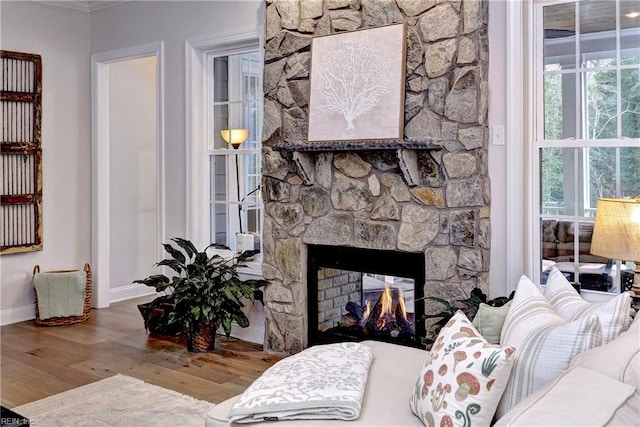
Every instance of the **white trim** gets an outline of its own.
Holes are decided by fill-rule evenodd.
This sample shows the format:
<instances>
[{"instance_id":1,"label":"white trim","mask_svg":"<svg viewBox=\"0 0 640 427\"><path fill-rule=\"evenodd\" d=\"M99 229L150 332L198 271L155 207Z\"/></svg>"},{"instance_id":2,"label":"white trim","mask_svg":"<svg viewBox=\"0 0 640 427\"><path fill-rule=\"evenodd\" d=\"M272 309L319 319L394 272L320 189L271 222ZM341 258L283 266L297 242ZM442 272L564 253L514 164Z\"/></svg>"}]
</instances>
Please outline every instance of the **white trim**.
<instances>
[{"instance_id":1,"label":"white trim","mask_svg":"<svg viewBox=\"0 0 640 427\"><path fill-rule=\"evenodd\" d=\"M108 214L110 206L109 197L109 152L108 145L100 142L109 140L109 133L108 118L103 114L99 114L99 110L104 110L109 102L108 79L109 67L104 63L98 62L97 58L92 57L92 126L91 135L92 149L91 153L92 173L92 193L91 197L92 215L92 238L91 263L93 267L93 283L94 288L92 306L97 307L108 307L109 303L108 296L108 287L110 282L109 265L109 223ZM103 104L102 108L98 109L98 100ZM105 286L99 286L102 282Z\"/></svg>"},{"instance_id":2,"label":"white trim","mask_svg":"<svg viewBox=\"0 0 640 427\"><path fill-rule=\"evenodd\" d=\"M252 322L248 327L244 328L238 326L234 323L232 326L231 336L235 338L241 339L241 340L258 344L264 344L265 340L265 332L264 323L260 326L255 326L254 323L256 322Z\"/></svg>"},{"instance_id":3,"label":"white trim","mask_svg":"<svg viewBox=\"0 0 640 427\"><path fill-rule=\"evenodd\" d=\"M29 305L6 309L0 311L0 326L31 320L35 319L35 304L29 304Z\"/></svg>"},{"instance_id":4,"label":"white trim","mask_svg":"<svg viewBox=\"0 0 640 427\"><path fill-rule=\"evenodd\" d=\"M94 0L88 0L84 1L80 0L57 0L53 1L49 0L35 0L37 2L54 6L78 10L85 12L91 12L103 9L131 1L131 0L108 1L102 0L98 1Z\"/></svg>"},{"instance_id":5,"label":"white trim","mask_svg":"<svg viewBox=\"0 0 640 427\"><path fill-rule=\"evenodd\" d=\"M109 96L108 91L109 63L151 56L156 56L157 88L157 127L156 131L157 169L157 202L156 232L159 243L165 241L165 167L164 144L164 42L158 42L94 54L91 58L92 78L91 102L92 108L92 133L91 137L92 157L92 260L94 283L94 293L92 306L99 308L108 307L111 301L109 268L110 264L109 254L110 250L109 241L110 226L109 209L109 169L110 171L108 114ZM162 258L162 246L157 244L157 260Z\"/></svg>"},{"instance_id":6,"label":"white trim","mask_svg":"<svg viewBox=\"0 0 640 427\"><path fill-rule=\"evenodd\" d=\"M525 238L524 194L524 133L523 129L524 119L523 103L524 75L525 63L523 53L524 40L523 27L523 4L518 1L508 1L506 12L506 38L507 42L506 57L506 77L507 81L506 102L506 160L507 198L509 202L506 206L506 275L505 280L506 286L505 290L508 295L515 287L519 278L525 271L524 258Z\"/></svg>"},{"instance_id":7,"label":"white trim","mask_svg":"<svg viewBox=\"0 0 640 427\"><path fill-rule=\"evenodd\" d=\"M532 189L529 200L531 209L540 206L540 170L538 166L540 161L540 153L534 140L538 136L544 134L544 122L537 122L535 117L542 117L544 106L543 100L538 96L544 84L544 74L536 71L545 67L541 65L544 60L542 53L544 40L539 34L544 31L543 21L540 17L543 11L541 3L532 6L532 14L529 18L527 26L530 30L531 38L527 53L531 61L531 70L529 79L531 90L531 98L536 101L528 115L528 121L532 123L530 136L527 141L532 160L532 166L527 178ZM530 234L531 260L532 268L529 275L535 283L541 283L541 265L533 265L533 260L539 261L540 257L533 254L541 254L541 230L538 222L533 219L538 216L532 212L529 222L530 226Z\"/></svg>"},{"instance_id":8,"label":"white trim","mask_svg":"<svg viewBox=\"0 0 640 427\"><path fill-rule=\"evenodd\" d=\"M36 319L35 318L35 304L28 304L30 305L0 310L0 326L12 324ZM155 294L155 290L143 285L131 285L109 290L111 303L138 297ZM241 339L246 339L250 340L259 334L259 327L254 327L255 331L250 332L248 338L241 337ZM251 341L258 342L262 343L262 341Z\"/></svg>"},{"instance_id":9,"label":"white trim","mask_svg":"<svg viewBox=\"0 0 640 427\"><path fill-rule=\"evenodd\" d=\"M110 289L109 293L110 297L110 302L112 303L126 300L143 296L152 295L156 294L155 290L145 285L135 284L124 286Z\"/></svg>"}]
</instances>

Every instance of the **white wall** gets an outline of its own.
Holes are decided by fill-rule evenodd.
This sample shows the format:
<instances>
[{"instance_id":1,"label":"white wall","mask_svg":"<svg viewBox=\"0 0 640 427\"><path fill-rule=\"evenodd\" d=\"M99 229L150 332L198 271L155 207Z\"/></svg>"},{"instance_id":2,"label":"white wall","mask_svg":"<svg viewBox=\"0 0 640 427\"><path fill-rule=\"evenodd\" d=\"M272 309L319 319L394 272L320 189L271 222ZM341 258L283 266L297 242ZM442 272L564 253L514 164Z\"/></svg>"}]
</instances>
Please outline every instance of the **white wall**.
<instances>
[{"instance_id":1,"label":"white wall","mask_svg":"<svg viewBox=\"0 0 640 427\"><path fill-rule=\"evenodd\" d=\"M165 191L165 237L186 237L186 199L187 185L185 131L185 44L186 40L246 29L254 29L262 26L262 1L256 0L244 1L153 1L130 2L91 13L91 53L95 54L164 41L164 77L165 159L166 186Z\"/></svg>"},{"instance_id":2,"label":"white wall","mask_svg":"<svg viewBox=\"0 0 640 427\"><path fill-rule=\"evenodd\" d=\"M31 2L0 2L1 48L42 54L44 67L43 130L44 170L44 250L38 253L4 256L0 258L2 324L11 319L15 321L33 317L31 281L31 270L36 262L46 269L80 266L89 259L90 240L90 109L89 54L165 41L165 104L166 237L186 235L186 181L184 40L258 27L262 24L262 1L173 2L132 2L88 13ZM489 145L489 156L492 204L491 211L492 235L490 284L491 296L503 295L513 277L506 277L506 213L510 206L506 198L506 147ZM490 62L489 75L489 125L505 124L505 90L506 1L491 0L489 23ZM29 312L31 317L18 318Z\"/></svg>"},{"instance_id":3,"label":"white wall","mask_svg":"<svg viewBox=\"0 0 640 427\"><path fill-rule=\"evenodd\" d=\"M90 261L90 208L90 104L89 17L87 13L33 2L21 2L1 1L0 6L0 47L4 50L18 51L42 55L43 71L42 133L43 155L43 251L0 256L0 310L0 324L35 318L34 301L31 278L34 265L39 264L42 270L82 268L83 264Z\"/></svg>"},{"instance_id":4,"label":"white wall","mask_svg":"<svg viewBox=\"0 0 640 427\"><path fill-rule=\"evenodd\" d=\"M110 255L110 288L114 291L111 300L118 299L117 290L125 291L132 286L132 281L157 273L153 266L158 260L157 212L156 123L156 56L109 63L109 135L110 181L109 185Z\"/></svg>"},{"instance_id":5,"label":"white wall","mask_svg":"<svg viewBox=\"0 0 640 427\"><path fill-rule=\"evenodd\" d=\"M41 54L43 58L43 154L44 250L40 252L2 256L0 260L0 324L32 319L34 314L31 274L34 265L39 264L44 269L78 268L91 259L91 210L90 55L163 41L165 45L165 121L166 237L186 236L186 220L185 69L185 40L252 28L261 27L263 2L259 0L190 2L186 1L164 2L130 2L90 13L34 2L4 1L0 2L1 49Z\"/></svg>"}]
</instances>

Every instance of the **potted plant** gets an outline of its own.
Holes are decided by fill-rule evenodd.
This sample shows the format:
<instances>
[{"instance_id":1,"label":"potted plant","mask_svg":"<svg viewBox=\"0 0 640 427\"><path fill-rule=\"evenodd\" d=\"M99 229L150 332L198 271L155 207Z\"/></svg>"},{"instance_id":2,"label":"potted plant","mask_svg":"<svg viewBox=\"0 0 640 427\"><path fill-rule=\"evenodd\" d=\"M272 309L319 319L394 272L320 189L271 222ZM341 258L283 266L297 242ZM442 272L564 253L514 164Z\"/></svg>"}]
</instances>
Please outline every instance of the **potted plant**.
<instances>
[{"instance_id":1,"label":"potted plant","mask_svg":"<svg viewBox=\"0 0 640 427\"><path fill-rule=\"evenodd\" d=\"M182 325L175 323L169 325L167 319L169 314L173 308L173 299L171 294L164 294L157 297L154 301L138 304L137 307L144 320L145 328L149 334L164 336L173 336L182 334L183 330ZM140 280L133 283L142 283Z\"/></svg>"},{"instance_id":2,"label":"potted plant","mask_svg":"<svg viewBox=\"0 0 640 427\"><path fill-rule=\"evenodd\" d=\"M159 267L168 267L176 273L170 278L163 274L152 275L144 279L135 281L155 288L156 292L164 293L149 304L144 315L147 330L155 309L169 306L157 320L168 326L177 324L181 325L186 335L189 351L200 352L212 350L215 343L215 332L220 325L228 338L231 332L232 321L243 327L249 326L249 321L243 311L243 299L252 303L257 300L262 302L262 292L260 288L269 283L265 280L240 280L239 269L246 266L243 262L256 254L255 250L236 253L226 257L216 253L208 255L209 249L230 249L223 245L212 244L200 252L190 241L180 238L173 238L171 244L163 244L164 249L170 256L155 265Z\"/></svg>"}]
</instances>

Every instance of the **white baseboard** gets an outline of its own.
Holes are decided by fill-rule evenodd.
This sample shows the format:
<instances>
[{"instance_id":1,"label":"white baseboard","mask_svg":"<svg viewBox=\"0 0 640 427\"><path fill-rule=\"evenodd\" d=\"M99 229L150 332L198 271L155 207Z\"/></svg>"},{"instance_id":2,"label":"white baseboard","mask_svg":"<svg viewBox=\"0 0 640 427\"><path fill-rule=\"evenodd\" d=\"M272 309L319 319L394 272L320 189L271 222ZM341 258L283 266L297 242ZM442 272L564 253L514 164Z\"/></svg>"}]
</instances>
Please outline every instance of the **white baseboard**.
<instances>
[{"instance_id":1,"label":"white baseboard","mask_svg":"<svg viewBox=\"0 0 640 427\"><path fill-rule=\"evenodd\" d=\"M29 304L29 305L1 310L0 311L0 326L26 321L35 319L35 304ZM111 289L109 294L111 303L138 297L155 294L155 289L142 285L128 285L122 287Z\"/></svg>"},{"instance_id":2,"label":"white baseboard","mask_svg":"<svg viewBox=\"0 0 640 427\"><path fill-rule=\"evenodd\" d=\"M29 305L18 307L0 310L0 326L31 320L35 319L35 304L29 304Z\"/></svg>"},{"instance_id":3,"label":"white baseboard","mask_svg":"<svg viewBox=\"0 0 640 427\"><path fill-rule=\"evenodd\" d=\"M137 284L130 285L109 289L109 299L110 303L126 300L143 296L152 295L156 293L154 289L150 287L143 285Z\"/></svg>"},{"instance_id":4,"label":"white baseboard","mask_svg":"<svg viewBox=\"0 0 640 427\"><path fill-rule=\"evenodd\" d=\"M249 342L256 343L262 345L264 344L264 337L265 333L264 324L260 325L252 326L251 325L245 328L242 328L234 324L232 328L231 336Z\"/></svg>"}]
</instances>

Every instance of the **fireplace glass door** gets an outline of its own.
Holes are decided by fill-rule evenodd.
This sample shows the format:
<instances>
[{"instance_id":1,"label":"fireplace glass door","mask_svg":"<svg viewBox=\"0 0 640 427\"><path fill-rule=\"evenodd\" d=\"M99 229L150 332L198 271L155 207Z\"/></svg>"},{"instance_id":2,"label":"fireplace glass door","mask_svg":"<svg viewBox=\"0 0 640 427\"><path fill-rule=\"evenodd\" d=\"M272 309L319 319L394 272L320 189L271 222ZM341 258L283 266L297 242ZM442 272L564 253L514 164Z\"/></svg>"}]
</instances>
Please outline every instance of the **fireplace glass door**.
<instances>
[{"instance_id":1,"label":"fireplace glass door","mask_svg":"<svg viewBox=\"0 0 640 427\"><path fill-rule=\"evenodd\" d=\"M424 336L423 303L416 303L416 299L421 297L424 284L424 254L339 247L311 246L309 250L309 336L311 344L371 339L392 342L412 346L420 346Z\"/></svg>"}]
</instances>

